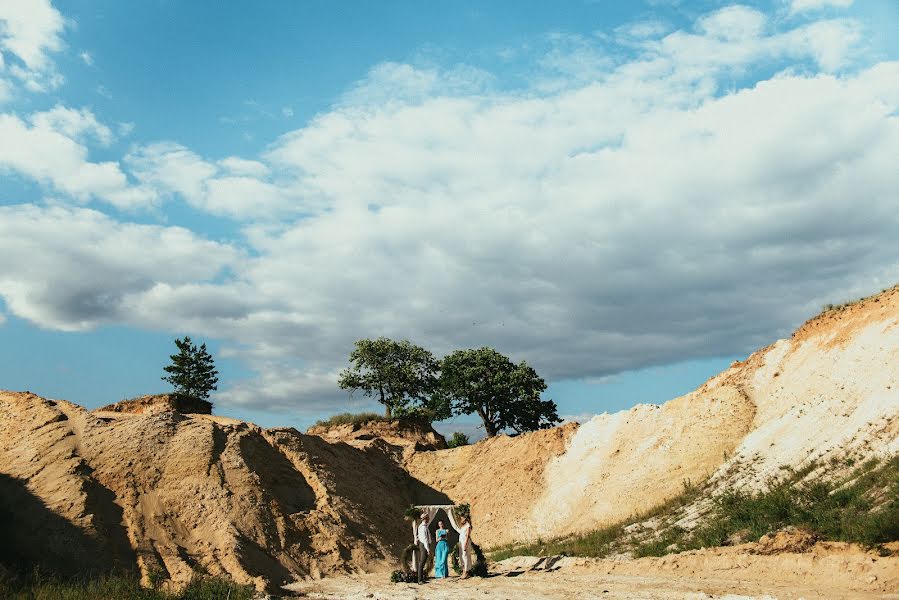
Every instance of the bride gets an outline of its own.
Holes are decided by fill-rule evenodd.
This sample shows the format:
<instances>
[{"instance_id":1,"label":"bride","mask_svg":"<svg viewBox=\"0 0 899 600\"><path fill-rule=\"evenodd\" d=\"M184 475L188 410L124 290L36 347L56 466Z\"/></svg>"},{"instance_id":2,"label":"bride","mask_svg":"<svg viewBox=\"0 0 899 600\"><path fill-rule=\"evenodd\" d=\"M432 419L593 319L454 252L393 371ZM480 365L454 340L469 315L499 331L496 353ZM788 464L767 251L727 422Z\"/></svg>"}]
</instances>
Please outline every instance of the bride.
<instances>
[{"instance_id":1,"label":"bride","mask_svg":"<svg viewBox=\"0 0 899 600\"><path fill-rule=\"evenodd\" d=\"M472 563L471 556L471 536L472 526L470 520L466 517L462 517L462 526L459 533L459 547L462 566L462 578L468 578Z\"/></svg>"}]
</instances>

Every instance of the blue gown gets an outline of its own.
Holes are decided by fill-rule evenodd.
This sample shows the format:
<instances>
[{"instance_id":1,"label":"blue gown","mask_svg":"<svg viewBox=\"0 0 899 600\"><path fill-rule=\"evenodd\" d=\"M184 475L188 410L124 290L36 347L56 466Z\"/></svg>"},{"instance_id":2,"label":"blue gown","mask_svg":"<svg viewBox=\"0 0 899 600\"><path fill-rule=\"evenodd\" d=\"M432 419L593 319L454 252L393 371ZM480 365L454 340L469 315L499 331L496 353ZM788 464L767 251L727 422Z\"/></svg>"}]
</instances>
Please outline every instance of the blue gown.
<instances>
[{"instance_id":1,"label":"blue gown","mask_svg":"<svg viewBox=\"0 0 899 600\"><path fill-rule=\"evenodd\" d=\"M449 548L446 539L448 532L446 529L437 529L436 536L438 540L435 551L435 578L446 578L448 575L447 561Z\"/></svg>"}]
</instances>

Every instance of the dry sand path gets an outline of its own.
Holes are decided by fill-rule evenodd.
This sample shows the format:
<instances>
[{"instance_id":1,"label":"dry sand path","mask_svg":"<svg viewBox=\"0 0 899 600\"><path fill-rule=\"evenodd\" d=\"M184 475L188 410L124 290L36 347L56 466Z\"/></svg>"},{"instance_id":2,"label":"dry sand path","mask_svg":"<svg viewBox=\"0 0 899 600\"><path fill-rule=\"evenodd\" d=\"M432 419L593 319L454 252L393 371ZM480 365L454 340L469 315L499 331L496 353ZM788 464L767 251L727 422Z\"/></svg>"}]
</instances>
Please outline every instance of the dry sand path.
<instances>
[{"instance_id":1,"label":"dry sand path","mask_svg":"<svg viewBox=\"0 0 899 600\"><path fill-rule=\"evenodd\" d=\"M440 600L503 599L563 600L571 598L671 600L677 599L830 600L899 600L899 557L880 557L852 548L836 551L824 548L804 553L787 553L770 556L748 554L730 549L717 549L666 557L634 560L561 559L548 570L532 570L538 558L516 558L494 565L490 578L434 580L423 586L390 583L385 573L335 577L290 585L287 589L302 593L304 597L322 599Z\"/></svg>"}]
</instances>

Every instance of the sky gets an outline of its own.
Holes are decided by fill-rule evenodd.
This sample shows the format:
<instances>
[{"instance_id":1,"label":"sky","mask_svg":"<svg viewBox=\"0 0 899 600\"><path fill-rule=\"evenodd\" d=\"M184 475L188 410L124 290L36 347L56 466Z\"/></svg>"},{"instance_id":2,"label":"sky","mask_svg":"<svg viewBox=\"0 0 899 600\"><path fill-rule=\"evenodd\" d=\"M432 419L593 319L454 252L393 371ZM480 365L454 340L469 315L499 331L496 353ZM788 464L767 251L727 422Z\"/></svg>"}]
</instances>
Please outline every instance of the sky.
<instances>
[{"instance_id":1,"label":"sky","mask_svg":"<svg viewBox=\"0 0 899 600\"><path fill-rule=\"evenodd\" d=\"M536 367L566 420L680 396L750 352L788 334L826 304L868 295L899 282L899 5L893 0L776 0L742 3L679 0L526 2L522 0L231 2L0 0L0 388L30 391L92 407L168 388L160 379L177 336L207 342L221 371L215 411L261 423L302 428L332 413L378 409L372 401L337 388L336 380L356 339L381 336L411 340L442 356L456 349L489 346ZM470 417L458 417L438 428L480 434Z\"/></svg>"}]
</instances>

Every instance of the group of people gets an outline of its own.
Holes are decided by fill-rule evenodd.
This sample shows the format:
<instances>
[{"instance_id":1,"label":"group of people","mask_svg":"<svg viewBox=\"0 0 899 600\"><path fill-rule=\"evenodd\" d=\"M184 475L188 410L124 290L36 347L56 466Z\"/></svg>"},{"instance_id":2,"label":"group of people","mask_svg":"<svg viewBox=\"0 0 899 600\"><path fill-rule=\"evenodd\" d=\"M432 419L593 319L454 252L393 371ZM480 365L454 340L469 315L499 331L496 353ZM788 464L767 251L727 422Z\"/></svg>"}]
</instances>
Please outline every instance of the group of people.
<instances>
[{"instance_id":1,"label":"group of people","mask_svg":"<svg viewBox=\"0 0 899 600\"><path fill-rule=\"evenodd\" d=\"M432 542L432 538L429 526L429 517L427 513L421 513L421 521L417 530L417 577L418 583L424 583L427 578L427 565L432 555L434 560L434 577L440 579L448 577L448 567L449 547L447 537L449 533L442 520L438 520L436 534L436 547ZM472 526L469 519L461 517L459 537L460 560L462 569L462 578L467 578L472 565L471 554L471 536Z\"/></svg>"}]
</instances>

